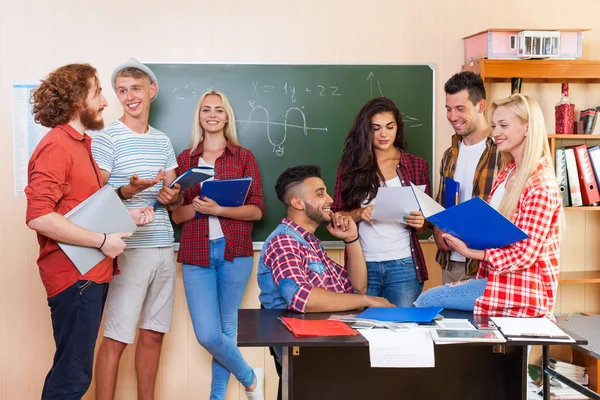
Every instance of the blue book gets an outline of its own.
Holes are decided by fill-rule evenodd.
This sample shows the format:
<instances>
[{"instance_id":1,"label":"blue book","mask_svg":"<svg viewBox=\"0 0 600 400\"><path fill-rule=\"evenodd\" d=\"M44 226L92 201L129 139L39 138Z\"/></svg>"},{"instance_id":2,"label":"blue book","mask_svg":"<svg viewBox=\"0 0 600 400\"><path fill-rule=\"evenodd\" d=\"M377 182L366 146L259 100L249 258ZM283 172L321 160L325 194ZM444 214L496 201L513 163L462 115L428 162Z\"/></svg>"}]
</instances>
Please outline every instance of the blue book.
<instances>
[{"instance_id":1,"label":"blue book","mask_svg":"<svg viewBox=\"0 0 600 400\"><path fill-rule=\"evenodd\" d=\"M459 204L460 183L451 178L447 177L445 179L445 190L444 207L449 208L458 204Z\"/></svg>"},{"instance_id":2,"label":"blue book","mask_svg":"<svg viewBox=\"0 0 600 400\"><path fill-rule=\"evenodd\" d=\"M209 198L213 200L222 207L233 207L242 206L245 202L252 181L252 177L245 177L245 178L222 180L204 181L201 191L200 196Z\"/></svg>"},{"instance_id":3,"label":"blue book","mask_svg":"<svg viewBox=\"0 0 600 400\"><path fill-rule=\"evenodd\" d=\"M411 183L417 201L425 218L444 232L448 233L464 241L469 248L479 250L494 248L500 248L528 238L528 235L479 197L475 197L456 206L445 209L417 187Z\"/></svg>"},{"instance_id":4,"label":"blue book","mask_svg":"<svg viewBox=\"0 0 600 400\"><path fill-rule=\"evenodd\" d=\"M380 321L393 322L406 322L429 323L444 309L440 307L424 307L422 308L369 308L356 316L358 318L368 319Z\"/></svg>"},{"instance_id":5,"label":"blue book","mask_svg":"<svg viewBox=\"0 0 600 400\"><path fill-rule=\"evenodd\" d=\"M191 168L183 174L177 177L169 186L169 188L173 188L174 185L178 183L180 186L180 192L188 190L196 185L201 183L213 177L215 173L214 168L205 166L196 166ZM156 209L160 204L157 200L154 204L154 209Z\"/></svg>"}]
</instances>

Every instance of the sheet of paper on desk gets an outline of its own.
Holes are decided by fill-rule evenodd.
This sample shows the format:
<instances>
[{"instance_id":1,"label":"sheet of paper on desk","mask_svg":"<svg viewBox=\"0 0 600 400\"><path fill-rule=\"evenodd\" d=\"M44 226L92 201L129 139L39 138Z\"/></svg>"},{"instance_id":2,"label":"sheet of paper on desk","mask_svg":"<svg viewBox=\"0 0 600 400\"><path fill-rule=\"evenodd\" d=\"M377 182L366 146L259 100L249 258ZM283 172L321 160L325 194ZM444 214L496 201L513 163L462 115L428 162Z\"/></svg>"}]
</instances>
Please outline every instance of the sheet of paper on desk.
<instances>
[{"instance_id":1,"label":"sheet of paper on desk","mask_svg":"<svg viewBox=\"0 0 600 400\"><path fill-rule=\"evenodd\" d=\"M499 328L503 335L512 339L521 338L529 340L544 341L556 341L575 342L570 337L555 324L547 318L526 318L504 317L489 317Z\"/></svg>"},{"instance_id":2,"label":"sheet of paper on desk","mask_svg":"<svg viewBox=\"0 0 600 400\"><path fill-rule=\"evenodd\" d=\"M371 367L398 368L430 368L435 367L434 346L432 338L428 329L415 328L401 331L393 331L386 329L382 329L360 330L360 332L369 342L370 359Z\"/></svg>"},{"instance_id":3,"label":"sheet of paper on desk","mask_svg":"<svg viewBox=\"0 0 600 400\"><path fill-rule=\"evenodd\" d=\"M379 220L394 221L403 223L403 215L410 213L412 211L416 211L420 209L411 187L382 187L378 189L377 197L374 202L374 207L372 215L373 219ZM419 185L418 187L425 191L425 185Z\"/></svg>"}]
</instances>

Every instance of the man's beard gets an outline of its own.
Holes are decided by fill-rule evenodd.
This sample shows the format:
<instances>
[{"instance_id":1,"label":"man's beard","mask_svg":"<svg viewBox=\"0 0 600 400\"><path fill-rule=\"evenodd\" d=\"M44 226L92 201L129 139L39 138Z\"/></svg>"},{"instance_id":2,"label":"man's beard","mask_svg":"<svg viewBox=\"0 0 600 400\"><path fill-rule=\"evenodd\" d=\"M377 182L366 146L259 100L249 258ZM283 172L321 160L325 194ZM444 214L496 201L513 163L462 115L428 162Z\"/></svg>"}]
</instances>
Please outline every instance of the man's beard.
<instances>
[{"instance_id":1,"label":"man's beard","mask_svg":"<svg viewBox=\"0 0 600 400\"><path fill-rule=\"evenodd\" d=\"M79 117L82 124L85 130L99 130L104 127L104 123L103 118L98 119L98 115L102 112L103 108L99 109L100 110L95 111L86 106L80 113Z\"/></svg>"},{"instance_id":2,"label":"man's beard","mask_svg":"<svg viewBox=\"0 0 600 400\"><path fill-rule=\"evenodd\" d=\"M324 215L322 211L320 211L316 208L305 202L305 212L307 217L319 225L326 223L330 221L330 216L329 218Z\"/></svg>"}]
</instances>

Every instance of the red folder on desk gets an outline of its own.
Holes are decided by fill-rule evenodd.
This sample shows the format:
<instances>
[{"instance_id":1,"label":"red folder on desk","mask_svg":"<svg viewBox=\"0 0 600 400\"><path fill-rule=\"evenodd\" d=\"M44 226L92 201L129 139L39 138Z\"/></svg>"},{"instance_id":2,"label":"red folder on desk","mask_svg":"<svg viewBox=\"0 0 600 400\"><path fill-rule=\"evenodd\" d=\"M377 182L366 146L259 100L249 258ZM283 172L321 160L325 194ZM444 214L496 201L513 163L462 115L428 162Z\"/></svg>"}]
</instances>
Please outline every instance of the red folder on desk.
<instances>
[{"instance_id":1,"label":"red folder on desk","mask_svg":"<svg viewBox=\"0 0 600 400\"><path fill-rule=\"evenodd\" d=\"M347 336L358 335L359 333L345 324L344 322L336 320L308 320L282 317L280 319L285 326L297 337L307 337L330 336Z\"/></svg>"}]
</instances>

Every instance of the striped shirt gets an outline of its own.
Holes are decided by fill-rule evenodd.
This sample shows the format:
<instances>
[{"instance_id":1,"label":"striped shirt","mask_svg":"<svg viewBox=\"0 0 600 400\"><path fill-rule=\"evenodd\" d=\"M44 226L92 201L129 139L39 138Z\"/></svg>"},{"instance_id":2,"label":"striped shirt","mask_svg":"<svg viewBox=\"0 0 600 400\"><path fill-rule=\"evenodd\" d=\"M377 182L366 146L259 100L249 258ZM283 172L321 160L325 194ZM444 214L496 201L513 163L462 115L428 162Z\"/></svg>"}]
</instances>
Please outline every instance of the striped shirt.
<instances>
[{"instance_id":1,"label":"striped shirt","mask_svg":"<svg viewBox=\"0 0 600 400\"><path fill-rule=\"evenodd\" d=\"M487 201L492 189L493 184L497 174L501 158L496 145L492 138L488 137L486 140L486 148L481 156L473 178L472 193L472 197L480 197L484 200ZM441 204L445 196L445 177L454 178L460 145L462 137L456 134L452 138L452 145L444 152L440 167L440 177L439 190L435 200ZM439 250L436 255L436 260L443 269L448 269L452 252ZM470 275L477 273L479 266L479 260L466 259L466 273Z\"/></svg>"},{"instance_id":2,"label":"striped shirt","mask_svg":"<svg viewBox=\"0 0 600 400\"><path fill-rule=\"evenodd\" d=\"M92 150L93 156L100 169L105 170L111 174L107 183L116 188L127 185L132 175L137 174L140 179L154 179L161 168L164 172L177 169L177 162L169 136L151 126L146 134L135 133L117 119L102 131L98 131L94 136L92 143ZM168 213L165 207L161 205L155 211L155 221L149 224L137 228L136 232L129 238L125 239L128 248L153 247L167 247L173 244L173 230ZM143 191L124 201L127 208L139 208L154 205L163 182Z\"/></svg>"}]
</instances>

